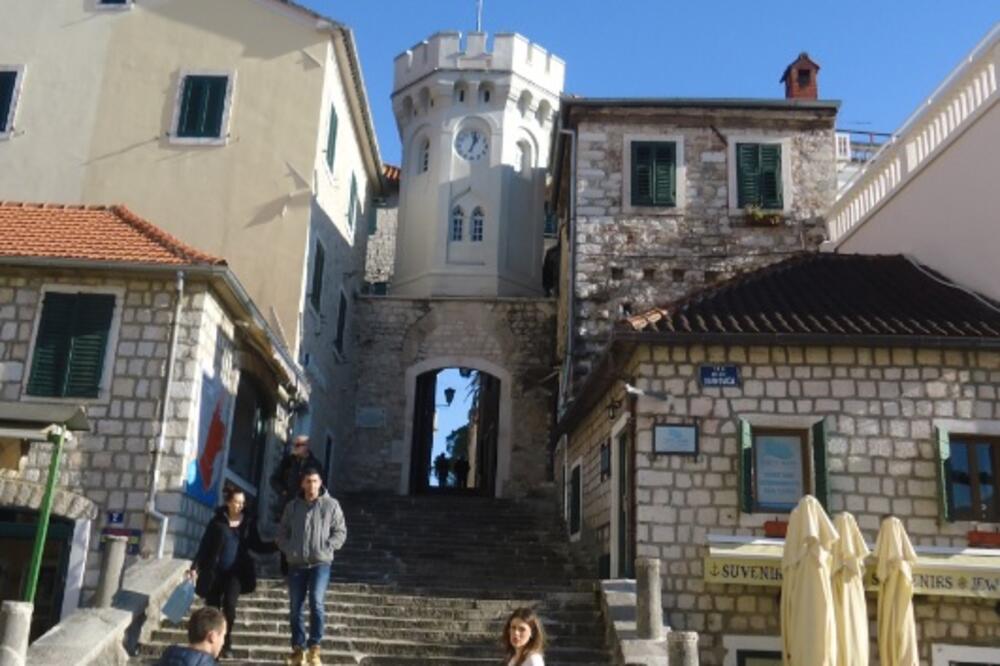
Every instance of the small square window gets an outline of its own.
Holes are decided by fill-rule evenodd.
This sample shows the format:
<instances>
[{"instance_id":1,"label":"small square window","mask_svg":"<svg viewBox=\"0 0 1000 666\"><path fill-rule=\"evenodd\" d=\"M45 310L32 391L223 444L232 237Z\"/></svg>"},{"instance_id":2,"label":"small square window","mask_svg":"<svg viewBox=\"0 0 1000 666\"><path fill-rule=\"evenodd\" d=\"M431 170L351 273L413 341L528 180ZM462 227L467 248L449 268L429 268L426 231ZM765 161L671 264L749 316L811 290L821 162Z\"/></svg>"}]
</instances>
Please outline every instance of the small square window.
<instances>
[{"instance_id":1,"label":"small square window","mask_svg":"<svg viewBox=\"0 0 1000 666\"><path fill-rule=\"evenodd\" d=\"M176 125L176 136L180 138L197 139L223 139L230 80L227 75L188 75L182 78L180 100Z\"/></svg>"},{"instance_id":2,"label":"small square window","mask_svg":"<svg viewBox=\"0 0 1000 666\"><path fill-rule=\"evenodd\" d=\"M797 72L797 83L799 88L807 87L811 84L811 71L807 69L798 69Z\"/></svg>"}]
</instances>

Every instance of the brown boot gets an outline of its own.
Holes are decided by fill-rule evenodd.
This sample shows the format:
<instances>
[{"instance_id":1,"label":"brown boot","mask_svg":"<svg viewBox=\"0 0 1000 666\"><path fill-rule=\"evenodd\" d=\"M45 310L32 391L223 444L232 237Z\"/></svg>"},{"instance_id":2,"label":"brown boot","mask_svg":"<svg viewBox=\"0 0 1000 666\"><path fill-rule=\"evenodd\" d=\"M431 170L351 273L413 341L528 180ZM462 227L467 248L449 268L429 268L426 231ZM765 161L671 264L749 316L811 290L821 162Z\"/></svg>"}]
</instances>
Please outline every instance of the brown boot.
<instances>
[{"instance_id":1,"label":"brown boot","mask_svg":"<svg viewBox=\"0 0 1000 666\"><path fill-rule=\"evenodd\" d=\"M305 658L305 654L302 647L295 647L290 655L285 658L285 662L286 666L305 666L306 663Z\"/></svg>"},{"instance_id":2,"label":"brown boot","mask_svg":"<svg viewBox=\"0 0 1000 666\"><path fill-rule=\"evenodd\" d=\"M320 645L315 645L308 648L303 661L304 666L322 666L322 663L320 655Z\"/></svg>"}]
</instances>

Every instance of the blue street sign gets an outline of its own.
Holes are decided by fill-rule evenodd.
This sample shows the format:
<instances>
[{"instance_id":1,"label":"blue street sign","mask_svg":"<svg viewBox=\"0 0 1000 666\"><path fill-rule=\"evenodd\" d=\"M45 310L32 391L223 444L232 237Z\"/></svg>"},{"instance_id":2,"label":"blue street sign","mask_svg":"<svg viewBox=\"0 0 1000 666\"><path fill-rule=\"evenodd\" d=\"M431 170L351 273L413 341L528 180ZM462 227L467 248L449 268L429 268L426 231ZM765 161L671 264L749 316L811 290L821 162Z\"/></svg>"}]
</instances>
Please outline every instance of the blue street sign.
<instances>
[{"instance_id":1,"label":"blue street sign","mask_svg":"<svg viewBox=\"0 0 1000 666\"><path fill-rule=\"evenodd\" d=\"M124 512L120 511L107 511L107 525L124 525Z\"/></svg>"},{"instance_id":2,"label":"blue street sign","mask_svg":"<svg viewBox=\"0 0 1000 666\"><path fill-rule=\"evenodd\" d=\"M700 365L700 382L703 387L737 387L741 386L741 377L738 365L727 364L723 365Z\"/></svg>"}]
</instances>

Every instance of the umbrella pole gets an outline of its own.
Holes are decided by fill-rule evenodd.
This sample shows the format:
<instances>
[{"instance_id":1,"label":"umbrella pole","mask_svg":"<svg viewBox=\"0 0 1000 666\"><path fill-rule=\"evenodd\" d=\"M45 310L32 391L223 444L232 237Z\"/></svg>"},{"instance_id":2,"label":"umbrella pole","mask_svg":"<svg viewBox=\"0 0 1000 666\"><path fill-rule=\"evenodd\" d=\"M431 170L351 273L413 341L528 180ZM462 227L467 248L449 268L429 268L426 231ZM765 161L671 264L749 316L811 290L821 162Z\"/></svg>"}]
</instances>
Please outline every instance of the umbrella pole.
<instances>
[{"instance_id":1,"label":"umbrella pole","mask_svg":"<svg viewBox=\"0 0 1000 666\"><path fill-rule=\"evenodd\" d=\"M47 481L39 513L39 523L35 539L24 596L24 601L33 603L36 592L44 547L46 541L59 465L66 434L66 429L63 425L59 430L51 457Z\"/></svg>"}]
</instances>

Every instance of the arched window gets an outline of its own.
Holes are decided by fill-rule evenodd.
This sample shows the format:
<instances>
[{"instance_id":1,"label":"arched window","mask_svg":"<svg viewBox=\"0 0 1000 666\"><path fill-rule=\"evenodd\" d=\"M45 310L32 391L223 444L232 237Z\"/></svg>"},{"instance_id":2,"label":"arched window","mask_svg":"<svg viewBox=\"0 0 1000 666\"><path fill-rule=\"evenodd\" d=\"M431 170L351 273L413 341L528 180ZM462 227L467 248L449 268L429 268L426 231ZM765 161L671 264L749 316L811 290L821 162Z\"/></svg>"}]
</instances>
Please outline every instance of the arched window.
<instances>
[{"instance_id":1,"label":"arched window","mask_svg":"<svg viewBox=\"0 0 1000 666\"><path fill-rule=\"evenodd\" d=\"M471 217L470 240L473 242L483 242L484 226L484 213L481 207L477 207L473 211Z\"/></svg>"},{"instance_id":2,"label":"arched window","mask_svg":"<svg viewBox=\"0 0 1000 666\"><path fill-rule=\"evenodd\" d=\"M532 153L530 143L526 140L521 140L516 145L516 168L518 172L525 175L529 174L532 167Z\"/></svg>"},{"instance_id":3,"label":"arched window","mask_svg":"<svg viewBox=\"0 0 1000 666\"><path fill-rule=\"evenodd\" d=\"M451 241L462 241L463 237L464 223L464 212L460 206L455 206L452 210L450 232L449 237Z\"/></svg>"},{"instance_id":4,"label":"arched window","mask_svg":"<svg viewBox=\"0 0 1000 666\"><path fill-rule=\"evenodd\" d=\"M422 173L429 171L430 151L430 140L426 138L420 143L419 172Z\"/></svg>"}]
</instances>

